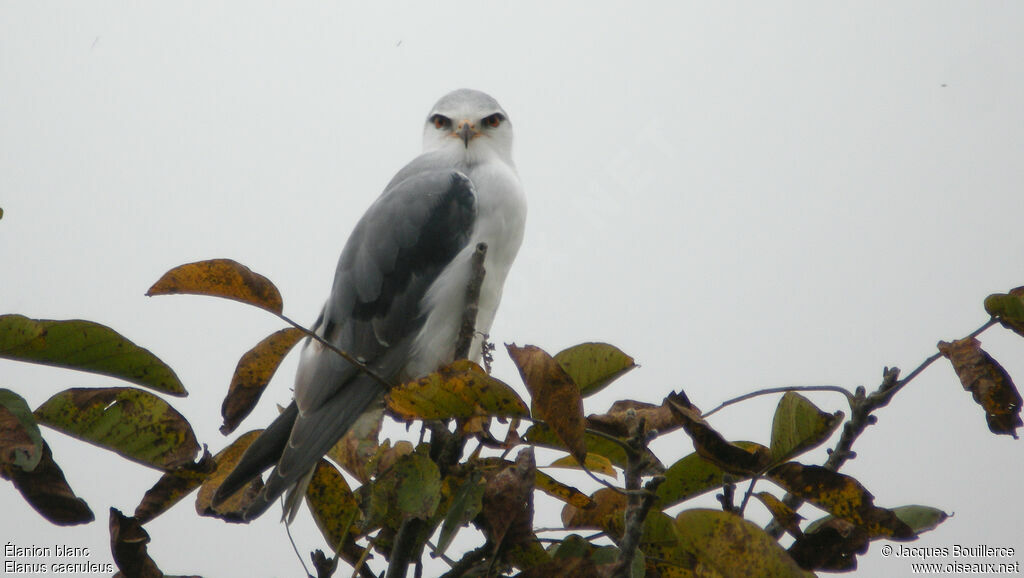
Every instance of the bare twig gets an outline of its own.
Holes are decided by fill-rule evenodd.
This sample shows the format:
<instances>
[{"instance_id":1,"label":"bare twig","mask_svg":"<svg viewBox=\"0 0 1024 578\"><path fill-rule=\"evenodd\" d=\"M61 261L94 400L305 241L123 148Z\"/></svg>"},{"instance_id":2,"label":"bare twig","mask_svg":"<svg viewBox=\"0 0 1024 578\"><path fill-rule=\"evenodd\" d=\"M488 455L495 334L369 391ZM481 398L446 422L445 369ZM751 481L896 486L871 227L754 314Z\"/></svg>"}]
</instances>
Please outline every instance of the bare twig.
<instances>
[{"instance_id":1,"label":"bare twig","mask_svg":"<svg viewBox=\"0 0 1024 578\"><path fill-rule=\"evenodd\" d=\"M745 509L753 493L753 491L757 481L760 479L760 475L756 475L750 479L750 482L742 500L738 512L741 516L745 514Z\"/></svg>"},{"instance_id":2,"label":"bare twig","mask_svg":"<svg viewBox=\"0 0 1024 578\"><path fill-rule=\"evenodd\" d=\"M730 405L760 396L794 391L829 391L841 393L845 395L848 401L852 404L853 394L843 387L831 385L823 385L819 386L790 386L764 389L755 391L723 402L718 406L711 410L702 414L702 417L706 418L713 414Z\"/></svg>"},{"instance_id":3,"label":"bare twig","mask_svg":"<svg viewBox=\"0 0 1024 578\"><path fill-rule=\"evenodd\" d=\"M468 358L471 347L476 331L476 322L479 306L480 293L485 274L484 261L487 251L487 243L478 243L471 258L472 271L470 281L466 290L466 306L463 312L455 353L455 359L463 359Z\"/></svg>"},{"instance_id":4,"label":"bare twig","mask_svg":"<svg viewBox=\"0 0 1024 578\"><path fill-rule=\"evenodd\" d=\"M290 524L285 523L286 534L292 547L295 554L300 563L303 567L305 573L309 578L313 578L309 571L301 554L290 532ZM283 499L282 502L283 505Z\"/></svg>"},{"instance_id":5,"label":"bare twig","mask_svg":"<svg viewBox=\"0 0 1024 578\"><path fill-rule=\"evenodd\" d=\"M723 485L721 494L716 495L716 499L721 503L723 511L731 513L737 512L734 501L736 485L734 480L730 476Z\"/></svg>"},{"instance_id":6,"label":"bare twig","mask_svg":"<svg viewBox=\"0 0 1024 578\"><path fill-rule=\"evenodd\" d=\"M457 563L450 558L443 552L438 552L438 548L434 543L427 539L426 544L431 550L430 554L432 558L439 559L443 561L451 567Z\"/></svg>"},{"instance_id":7,"label":"bare twig","mask_svg":"<svg viewBox=\"0 0 1024 578\"><path fill-rule=\"evenodd\" d=\"M360 361L350 354L336 347L319 335L294 321L283 314L279 313L275 313L276 316L300 331L343 358L361 371L372 377L382 385L389 389L393 386L388 380L381 376L370 368L364 363Z\"/></svg>"}]
</instances>

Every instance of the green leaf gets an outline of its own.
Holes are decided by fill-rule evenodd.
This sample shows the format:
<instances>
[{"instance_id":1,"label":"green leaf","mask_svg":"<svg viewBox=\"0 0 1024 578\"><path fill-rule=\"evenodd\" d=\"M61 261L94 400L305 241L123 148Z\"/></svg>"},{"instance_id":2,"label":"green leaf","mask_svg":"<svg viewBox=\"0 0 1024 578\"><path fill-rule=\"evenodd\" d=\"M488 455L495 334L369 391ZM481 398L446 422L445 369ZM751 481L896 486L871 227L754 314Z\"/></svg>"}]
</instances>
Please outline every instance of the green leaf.
<instances>
[{"instance_id":1,"label":"green leaf","mask_svg":"<svg viewBox=\"0 0 1024 578\"><path fill-rule=\"evenodd\" d=\"M426 456L416 453L411 453L398 458L387 472L381 475L371 487L370 516L367 525L385 524L392 528L398 528L402 521L411 517L427 520L434 514L440 504L441 492L441 483L440 472L436 464Z\"/></svg>"},{"instance_id":2,"label":"green leaf","mask_svg":"<svg viewBox=\"0 0 1024 578\"><path fill-rule=\"evenodd\" d=\"M213 259L178 266L165 273L147 292L146 296L180 294L204 295L230 299L258 307L276 314L281 314L283 310L283 301L279 291L270 280L239 263L229 259Z\"/></svg>"},{"instance_id":3,"label":"green leaf","mask_svg":"<svg viewBox=\"0 0 1024 578\"><path fill-rule=\"evenodd\" d=\"M409 516L423 519L427 519L435 513L440 501L441 479L437 464L425 456L415 453L404 457L397 462L390 472L397 478L397 505L400 511Z\"/></svg>"},{"instance_id":4,"label":"green leaf","mask_svg":"<svg viewBox=\"0 0 1024 578\"><path fill-rule=\"evenodd\" d=\"M987 312L1005 327L1019 334L1024 336L1024 287L1019 287L1010 290L1008 294L994 294L987 297L984 302L984 306Z\"/></svg>"},{"instance_id":5,"label":"green leaf","mask_svg":"<svg viewBox=\"0 0 1024 578\"><path fill-rule=\"evenodd\" d=\"M525 417L530 413L525 403L510 386L492 377L476 364L467 360L458 360L420 379L402 384L391 389L387 397L388 408L404 417L415 419L434 419L467 418L476 416Z\"/></svg>"},{"instance_id":6,"label":"green leaf","mask_svg":"<svg viewBox=\"0 0 1024 578\"><path fill-rule=\"evenodd\" d=\"M921 505L908 505L891 509L896 515L896 516L911 528L917 535L934 529L950 516L943 511L933 507Z\"/></svg>"},{"instance_id":7,"label":"green leaf","mask_svg":"<svg viewBox=\"0 0 1024 578\"><path fill-rule=\"evenodd\" d=\"M124 457L142 464L164 470L174 469L193 461L198 454L199 446L190 425L181 415L162 399L148 392L132 388L73 388L56 394L35 411L35 417L41 423L64 433L113 451Z\"/></svg>"},{"instance_id":8,"label":"green leaf","mask_svg":"<svg viewBox=\"0 0 1024 578\"><path fill-rule=\"evenodd\" d=\"M722 486L725 472L713 463L703 458L698 453L691 453L670 466L664 473L665 480L657 489L655 493L655 505L662 510ZM748 441L731 442L736 446L749 451L768 451L761 445Z\"/></svg>"},{"instance_id":9,"label":"green leaf","mask_svg":"<svg viewBox=\"0 0 1024 578\"><path fill-rule=\"evenodd\" d=\"M675 528L680 547L694 555L702 565L724 576L756 576L766 578L797 577L813 577L812 573L802 570L778 543L760 527L734 514L717 510L695 509L681 512L675 519Z\"/></svg>"},{"instance_id":10,"label":"green leaf","mask_svg":"<svg viewBox=\"0 0 1024 578\"><path fill-rule=\"evenodd\" d=\"M595 549L591 543L577 534L571 534L563 538L561 542L556 543L548 552L554 560L561 560L571 558L589 558L591 554Z\"/></svg>"},{"instance_id":11,"label":"green leaf","mask_svg":"<svg viewBox=\"0 0 1024 578\"><path fill-rule=\"evenodd\" d=\"M787 392L779 401L773 420L771 444L771 455L775 463L782 463L819 445L829 438L842 422L844 415L841 411L831 414L822 411L804 396L794 392Z\"/></svg>"},{"instance_id":12,"label":"green leaf","mask_svg":"<svg viewBox=\"0 0 1024 578\"><path fill-rule=\"evenodd\" d=\"M585 343L563 350L553 357L577 385L582 397L586 397L600 391L617 379L637 366L632 358L614 346L606 343Z\"/></svg>"},{"instance_id":13,"label":"green leaf","mask_svg":"<svg viewBox=\"0 0 1024 578\"><path fill-rule=\"evenodd\" d=\"M31 410L24 399L9 389L0 389L0 464L11 464L26 472L31 471L37 466L42 456L42 449L43 441L36 421Z\"/></svg>"},{"instance_id":14,"label":"green leaf","mask_svg":"<svg viewBox=\"0 0 1024 578\"><path fill-rule=\"evenodd\" d=\"M93 322L80 320L35 320L14 314L0 316L0 357L16 360L84 371L115 377L171 395L186 396L187 392L174 371L148 350L138 346L111 328Z\"/></svg>"},{"instance_id":15,"label":"green leaf","mask_svg":"<svg viewBox=\"0 0 1024 578\"><path fill-rule=\"evenodd\" d=\"M442 524L436 550L439 554L443 554L455 536L459 528L465 526L482 511L482 500L486 486L486 482L483 478L480 470L474 470L459 488L454 497Z\"/></svg>"},{"instance_id":16,"label":"green leaf","mask_svg":"<svg viewBox=\"0 0 1024 578\"><path fill-rule=\"evenodd\" d=\"M607 458L615 465L625 468L628 460L623 447L605 438L590 434L585 434L584 440L587 451L601 455ZM523 437L528 442L534 445L565 451L569 450L550 427L545 424L538 424L528 428Z\"/></svg>"},{"instance_id":17,"label":"green leaf","mask_svg":"<svg viewBox=\"0 0 1024 578\"><path fill-rule=\"evenodd\" d=\"M663 509L670 507L723 485L723 470L696 454L692 453L671 465L664 474L666 480L656 489L656 507Z\"/></svg>"},{"instance_id":18,"label":"green leaf","mask_svg":"<svg viewBox=\"0 0 1024 578\"><path fill-rule=\"evenodd\" d=\"M46 332L43 323L21 315L12 314L0 316L0 357L5 352L23 345L43 336Z\"/></svg>"}]
</instances>

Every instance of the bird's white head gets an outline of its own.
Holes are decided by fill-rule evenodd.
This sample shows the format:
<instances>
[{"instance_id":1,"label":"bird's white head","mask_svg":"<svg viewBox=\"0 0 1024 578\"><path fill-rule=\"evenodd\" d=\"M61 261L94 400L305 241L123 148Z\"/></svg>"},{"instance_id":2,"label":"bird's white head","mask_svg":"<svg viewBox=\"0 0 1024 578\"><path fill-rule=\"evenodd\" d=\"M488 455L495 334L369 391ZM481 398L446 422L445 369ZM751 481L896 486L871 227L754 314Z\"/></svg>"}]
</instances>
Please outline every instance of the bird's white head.
<instances>
[{"instance_id":1,"label":"bird's white head","mask_svg":"<svg viewBox=\"0 0 1024 578\"><path fill-rule=\"evenodd\" d=\"M423 152L444 150L464 158L468 161L479 160L494 155L511 164L512 160L513 131L508 115L494 98L482 92L470 89L459 89L445 95L435 104L426 120L423 136Z\"/></svg>"}]
</instances>

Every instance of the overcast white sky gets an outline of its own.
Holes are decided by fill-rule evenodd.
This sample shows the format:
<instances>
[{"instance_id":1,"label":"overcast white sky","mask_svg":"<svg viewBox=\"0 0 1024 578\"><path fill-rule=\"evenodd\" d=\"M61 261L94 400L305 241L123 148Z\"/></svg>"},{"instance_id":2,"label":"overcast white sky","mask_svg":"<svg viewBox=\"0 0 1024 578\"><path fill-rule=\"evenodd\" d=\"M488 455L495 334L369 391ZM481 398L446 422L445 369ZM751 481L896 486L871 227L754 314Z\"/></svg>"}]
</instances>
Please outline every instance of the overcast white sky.
<instances>
[{"instance_id":1,"label":"overcast white sky","mask_svg":"<svg viewBox=\"0 0 1024 578\"><path fill-rule=\"evenodd\" d=\"M615 10L601 3L427 4L132 3L0 2L0 312L55 319L84 318L107 324L164 358L181 376L191 397L172 400L214 452L229 442L218 433L220 403L239 355L281 324L265 313L230 302L196 297L145 298L144 292L167 268L194 260L229 256L270 277L283 291L286 314L311 323L328 292L337 257L353 224L398 168L419 152L422 121L435 100L450 89L469 86L489 92L507 108L517 132L516 161L531 204L525 241L492 332L494 342L534 343L552 352L589 339L616 343L643 366L586 403L591 414L624 397L656 402L680 387L703 409L756 388L796 384L877 385L884 365L911 370L942 340L960 338L984 322L983 297L1024 283L1024 161L1024 5L1015 2L679 3ZM988 433L983 415L943 361L902 392L855 447L860 456L843 470L863 481L883 507L923 502L957 514L917 544L1010 546L1022 562L1020 482L1024 473L1020 442ZM27 506L9 483L0 488L0 543L91 546L94 562L109 562L107 507L130 512L160 474L54 432L43 431L73 488L94 509L98 522L69 530L51 526ZM189 499L148 525L151 554L165 572L217 576L296 576L300 571L274 514L246 528L196 516ZM117 380L0 360L0 386L17 390L34 406L66 387L118 385ZM730 439L768 440L774 397L716 414L711 422ZM997 328L982 337L986 348L1024 383L1024 341ZM238 431L264 426L288 398L295 358L289 358L258 409ZM876 542L860 562L864 575L907 575L910 562L883 558ZM326 548L305 512L294 532L302 550ZM656 448L668 464L693 449L679 434ZM501 349L496 374L525 392ZM839 396L817 396L822 408L847 410ZM820 464L823 450L804 458Z\"/></svg>"}]
</instances>

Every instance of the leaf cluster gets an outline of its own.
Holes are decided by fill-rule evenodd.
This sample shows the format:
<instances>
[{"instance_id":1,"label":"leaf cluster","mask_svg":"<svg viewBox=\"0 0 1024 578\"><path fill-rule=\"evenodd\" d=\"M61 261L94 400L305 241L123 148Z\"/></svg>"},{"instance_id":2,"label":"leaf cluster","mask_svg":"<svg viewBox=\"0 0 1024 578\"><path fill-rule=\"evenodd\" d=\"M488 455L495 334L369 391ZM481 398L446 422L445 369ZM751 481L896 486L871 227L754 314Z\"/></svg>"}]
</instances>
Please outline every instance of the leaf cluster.
<instances>
[{"instance_id":1,"label":"leaf cluster","mask_svg":"<svg viewBox=\"0 0 1024 578\"><path fill-rule=\"evenodd\" d=\"M839 472L857 437L901 388L939 356L947 357L995 433L1015 436L1020 425L1021 398L1008 373L982 349L978 335L996 322L1024 336L1024 287L985 299L991 321L964 339L938 343L939 352L902 380L889 368L877 392L844 392L850 412L822 410L792 387L780 396L766 444L726 439L681 392L668 394L659 405L621 399L603 413L585 415L583 401L637 367L631 357L608 343L585 343L551 355L537 346L506 345L530 399L473 362L460 359L421 379L391 386L383 404L366 413L315 467L304 499L333 554L313 553L317 576L331 575L342 560L362 576L376 576L367 561L382 557L389 565L387 576L401 576L428 553L449 563L448 576L805 576L814 571L851 571L872 540L912 540L947 519L941 509L917 505L884 509L858 480ZM215 455L202 451L189 421L161 396L188 395L174 371L152 353L109 327L83 320L39 320L13 314L0 316L0 357L114 376L139 387L75 388L58 392L33 411L16 392L0 388L0 472L44 518L60 526L93 522L94 512L71 488L40 431L41 424L164 473L129 517L111 507L109 529L115 562L125 576L163 576L146 551L149 537L143 526L194 492L196 513L236 524L263 484L257 479L225 503L211 504L217 488L261 430L244 432ZM321 338L284 316L281 294L268 279L231 260L217 259L173 268L151 287L147 295L196 294L228 298L269 311L290 326L263 339L241 356L222 405L222 434L231 435L257 403L284 358L300 341ZM561 527L537 529L533 515L538 491L562 503ZM379 439L385 416L421 427L419 441ZM695 450L666 466L650 448L651 441L668 437ZM797 459L842 431L824 466L801 462ZM452 556L454 537L467 530L480 533L483 546ZM599 489L586 492L561 479L566 468L587 472ZM757 503L775 520L767 531L747 519L749 504ZM716 491L720 509L686 507L688 500ZM809 523L797 511L806 501L829 514ZM561 455L541 467L536 459L551 452ZM756 395L783 393L772 389L727 402L726 406ZM788 548L779 544L782 531L793 536ZM357 365L347 353L321 343Z\"/></svg>"}]
</instances>

